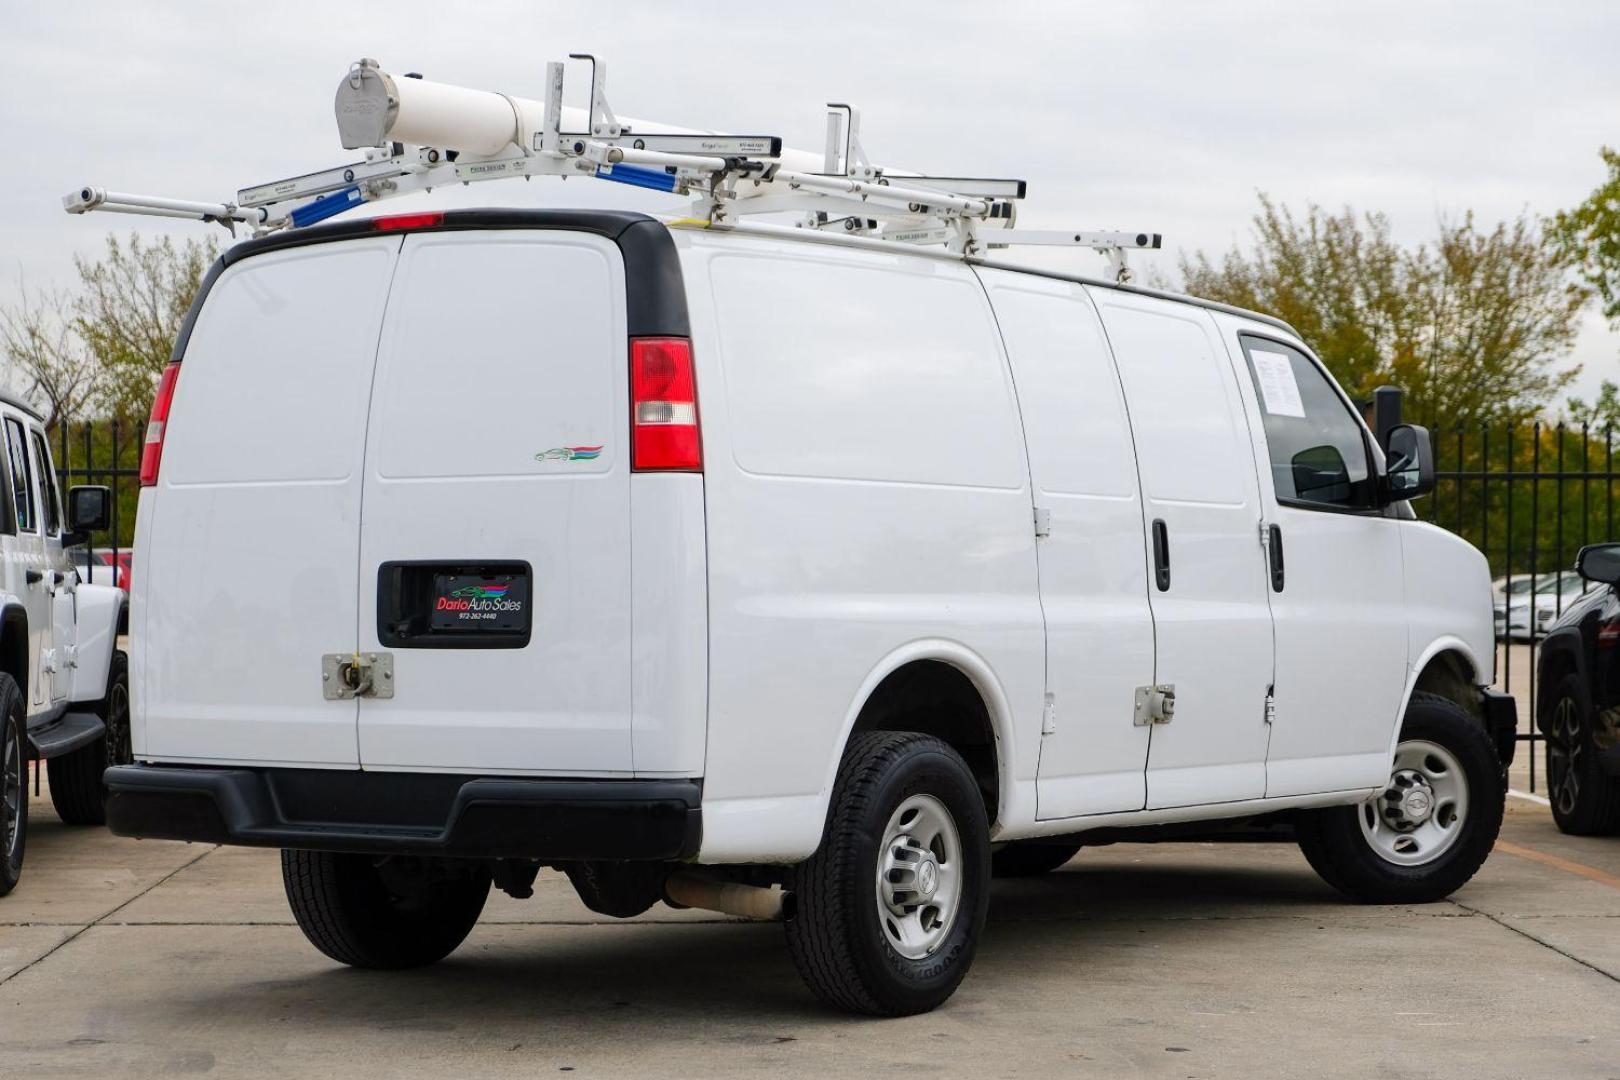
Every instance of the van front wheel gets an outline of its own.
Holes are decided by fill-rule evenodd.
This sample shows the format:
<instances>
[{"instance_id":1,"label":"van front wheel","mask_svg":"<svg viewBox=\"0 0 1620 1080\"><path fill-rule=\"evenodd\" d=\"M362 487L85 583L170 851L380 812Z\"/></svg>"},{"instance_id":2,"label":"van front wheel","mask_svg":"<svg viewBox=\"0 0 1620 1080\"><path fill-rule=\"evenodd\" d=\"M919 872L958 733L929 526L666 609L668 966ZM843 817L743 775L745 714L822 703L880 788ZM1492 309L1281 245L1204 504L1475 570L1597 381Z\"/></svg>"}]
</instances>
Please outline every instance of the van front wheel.
<instances>
[{"instance_id":1,"label":"van front wheel","mask_svg":"<svg viewBox=\"0 0 1620 1080\"><path fill-rule=\"evenodd\" d=\"M1310 864L1326 882L1356 900L1371 903L1424 903L1445 898L1472 878L1492 849L1501 826L1505 797L1503 772L1492 741L1478 721L1453 701L1432 694L1415 692L1407 710L1388 782L1363 804L1303 812L1296 822L1297 841Z\"/></svg>"},{"instance_id":2,"label":"van front wheel","mask_svg":"<svg viewBox=\"0 0 1620 1080\"><path fill-rule=\"evenodd\" d=\"M453 860L282 850L284 889L299 927L314 946L333 960L359 968L398 969L428 965L445 957L463 942L476 922L489 893L491 878L487 866Z\"/></svg>"},{"instance_id":3,"label":"van front wheel","mask_svg":"<svg viewBox=\"0 0 1620 1080\"><path fill-rule=\"evenodd\" d=\"M794 905L785 926L791 957L810 988L824 1002L850 1011L883 1016L911 1015L934 1009L952 994L970 967L987 913L989 872L988 824L984 804L973 775L957 752L934 736L903 732L868 732L853 738L838 771L822 846L793 873Z\"/></svg>"}]
</instances>

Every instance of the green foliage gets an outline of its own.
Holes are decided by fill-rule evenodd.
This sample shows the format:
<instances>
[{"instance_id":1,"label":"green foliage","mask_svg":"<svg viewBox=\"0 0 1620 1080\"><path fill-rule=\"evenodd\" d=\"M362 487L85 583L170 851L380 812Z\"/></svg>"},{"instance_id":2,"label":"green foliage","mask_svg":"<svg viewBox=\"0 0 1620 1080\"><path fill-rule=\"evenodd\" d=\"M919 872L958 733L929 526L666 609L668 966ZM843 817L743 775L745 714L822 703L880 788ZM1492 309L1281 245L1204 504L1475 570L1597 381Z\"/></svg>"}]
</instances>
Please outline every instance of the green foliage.
<instances>
[{"instance_id":1,"label":"green foliage","mask_svg":"<svg viewBox=\"0 0 1620 1080\"><path fill-rule=\"evenodd\" d=\"M1383 214L1330 213L1311 204L1301 219L1262 194L1252 251L1232 250L1216 261L1202 251L1179 265L1189 293L1277 315L1297 328L1352 397L1365 400L1378 385L1396 385L1406 392L1406 417L1430 425L1522 420L1540 413L1576 374L1552 369L1572 348L1588 290L1568 282L1562 265L1527 216L1482 231L1469 213L1459 222L1441 220L1436 241L1409 248L1395 243Z\"/></svg>"},{"instance_id":2,"label":"green foliage","mask_svg":"<svg viewBox=\"0 0 1620 1080\"><path fill-rule=\"evenodd\" d=\"M175 243L167 237L152 242L132 233L126 242L109 236L106 252L100 260L75 259L81 285L74 299L74 328L104 378L100 404L105 414L133 419L145 417L161 370L168 361L185 315L207 269L218 255L218 245L212 238Z\"/></svg>"},{"instance_id":3,"label":"green foliage","mask_svg":"<svg viewBox=\"0 0 1620 1080\"><path fill-rule=\"evenodd\" d=\"M1603 380L1596 400L1589 405L1583 398L1569 397L1566 406L1571 423L1575 425L1585 425L1594 430L1620 426L1620 387L1608 380Z\"/></svg>"},{"instance_id":4,"label":"green foliage","mask_svg":"<svg viewBox=\"0 0 1620 1080\"><path fill-rule=\"evenodd\" d=\"M1576 208L1556 214L1550 223L1549 236L1559 257L1579 275L1599 295L1605 316L1620 327L1620 152L1604 146L1599 152L1607 170L1607 178Z\"/></svg>"}]
</instances>

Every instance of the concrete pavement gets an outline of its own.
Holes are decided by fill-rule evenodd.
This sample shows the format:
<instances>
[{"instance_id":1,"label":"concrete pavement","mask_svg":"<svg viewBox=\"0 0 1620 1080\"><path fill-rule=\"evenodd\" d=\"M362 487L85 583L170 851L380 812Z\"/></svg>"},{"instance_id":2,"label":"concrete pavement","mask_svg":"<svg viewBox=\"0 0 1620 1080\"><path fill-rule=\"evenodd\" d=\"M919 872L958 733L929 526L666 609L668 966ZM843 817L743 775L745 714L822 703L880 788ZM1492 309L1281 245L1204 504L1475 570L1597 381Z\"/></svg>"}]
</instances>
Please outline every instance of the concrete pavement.
<instances>
[{"instance_id":1,"label":"concrete pavement","mask_svg":"<svg viewBox=\"0 0 1620 1080\"><path fill-rule=\"evenodd\" d=\"M957 995L936 1014L894 1021L859 1020L821 1009L798 982L778 928L662 908L625 923L588 913L560 875L546 871L530 901L496 895L462 950L435 968L395 974L348 971L306 944L285 907L275 852L127 840L55 822L46 797L34 820L24 884L0 904L0 1077L357 1076L373 1077L638 1076L1313 1077L1620 1077L1620 838L1578 840L1557 835L1543 807L1512 801L1502 847L1454 901L1414 908L1350 906L1319 882L1292 845L1122 845L1089 849L1049 878L996 883L989 930L974 969Z\"/></svg>"}]
</instances>

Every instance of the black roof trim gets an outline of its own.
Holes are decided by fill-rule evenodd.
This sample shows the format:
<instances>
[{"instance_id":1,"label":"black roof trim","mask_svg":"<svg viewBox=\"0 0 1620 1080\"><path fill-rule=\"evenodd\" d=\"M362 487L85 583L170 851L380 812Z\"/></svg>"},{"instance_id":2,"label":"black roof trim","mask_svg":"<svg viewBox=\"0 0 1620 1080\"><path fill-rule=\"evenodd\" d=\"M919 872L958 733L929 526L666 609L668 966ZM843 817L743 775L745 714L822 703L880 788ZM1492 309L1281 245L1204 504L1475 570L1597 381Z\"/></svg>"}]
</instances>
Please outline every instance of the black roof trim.
<instances>
[{"instance_id":1,"label":"black roof trim","mask_svg":"<svg viewBox=\"0 0 1620 1080\"><path fill-rule=\"evenodd\" d=\"M620 248L625 264L628 335L690 337L684 282L677 253L667 227L651 216L625 210L497 209L445 210L440 222L404 231L437 232L503 229L544 229L594 233L610 240ZM172 355L172 362L181 361L203 302L222 272L246 258L267 252L379 234L368 217L279 232L242 242L226 250L208 271L185 318Z\"/></svg>"}]
</instances>

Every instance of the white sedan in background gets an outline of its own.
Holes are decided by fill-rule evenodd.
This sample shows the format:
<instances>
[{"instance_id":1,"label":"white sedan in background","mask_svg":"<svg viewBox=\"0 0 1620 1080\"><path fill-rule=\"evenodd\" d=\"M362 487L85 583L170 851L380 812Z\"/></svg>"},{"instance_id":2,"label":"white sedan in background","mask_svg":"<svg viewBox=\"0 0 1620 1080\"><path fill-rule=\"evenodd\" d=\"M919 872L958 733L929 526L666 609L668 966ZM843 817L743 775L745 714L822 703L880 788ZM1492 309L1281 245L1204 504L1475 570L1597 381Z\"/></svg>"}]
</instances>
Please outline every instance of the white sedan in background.
<instances>
[{"instance_id":1,"label":"white sedan in background","mask_svg":"<svg viewBox=\"0 0 1620 1080\"><path fill-rule=\"evenodd\" d=\"M1533 575L1515 575L1511 578L1499 578L1493 583L1496 636L1524 640L1544 635L1561 612L1590 587L1574 570ZM1534 605L1530 602L1534 586Z\"/></svg>"}]
</instances>

